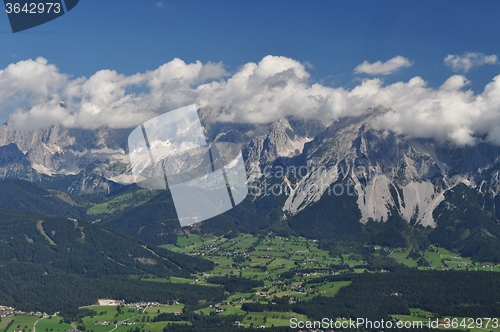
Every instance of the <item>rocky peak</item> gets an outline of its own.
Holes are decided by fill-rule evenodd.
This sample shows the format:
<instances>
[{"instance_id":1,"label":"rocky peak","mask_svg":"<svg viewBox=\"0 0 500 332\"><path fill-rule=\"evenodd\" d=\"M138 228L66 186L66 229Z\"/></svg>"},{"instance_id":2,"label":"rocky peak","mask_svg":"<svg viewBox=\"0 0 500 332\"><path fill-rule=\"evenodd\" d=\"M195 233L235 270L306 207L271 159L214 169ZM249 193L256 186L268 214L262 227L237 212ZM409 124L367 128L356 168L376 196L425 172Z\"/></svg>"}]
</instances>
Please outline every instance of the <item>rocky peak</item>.
<instances>
[{"instance_id":1,"label":"rocky peak","mask_svg":"<svg viewBox=\"0 0 500 332\"><path fill-rule=\"evenodd\" d=\"M0 147L0 178L15 178L32 181L37 178L37 173L31 166L30 162L23 153L19 149L17 145L13 143Z\"/></svg>"},{"instance_id":2,"label":"rocky peak","mask_svg":"<svg viewBox=\"0 0 500 332\"><path fill-rule=\"evenodd\" d=\"M296 133L294 129L286 118L282 118L270 125L269 130L265 135L258 136L251 140L244 152L244 155L248 162L258 162L262 168L270 164L278 158L281 157L293 157L299 155L302 151L305 143L311 140L312 138L301 136ZM303 132L307 132L305 129Z\"/></svg>"},{"instance_id":3,"label":"rocky peak","mask_svg":"<svg viewBox=\"0 0 500 332\"><path fill-rule=\"evenodd\" d=\"M0 146L0 166L4 166L17 163L22 164L26 164L30 165L29 161L16 144L12 143L9 144L4 146Z\"/></svg>"},{"instance_id":4,"label":"rocky peak","mask_svg":"<svg viewBox=\"0 0 500 332\"><path fill-rule=\"evenodd\" d=\"M85 194L108 194L120 187L120 185L111 181L110 181L96 173L90 172L83 170L77 176L75 180L68 189L69 192L80 195Z\"/></svg>"}]
</instances>

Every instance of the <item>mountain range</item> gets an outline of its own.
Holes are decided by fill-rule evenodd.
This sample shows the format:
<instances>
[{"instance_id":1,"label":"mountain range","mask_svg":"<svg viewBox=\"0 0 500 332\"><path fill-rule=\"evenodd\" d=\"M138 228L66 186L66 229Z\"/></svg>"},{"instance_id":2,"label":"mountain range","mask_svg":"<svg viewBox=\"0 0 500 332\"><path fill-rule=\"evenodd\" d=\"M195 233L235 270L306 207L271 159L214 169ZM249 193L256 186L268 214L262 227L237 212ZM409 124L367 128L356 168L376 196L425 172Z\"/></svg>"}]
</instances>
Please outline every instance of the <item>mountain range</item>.
<instances>
[{"instance_id":1,"label":"mountain range","mask_svg":"<svg viewBox=\"0 0 500 332\"><path fill-rule=\"evenodd\" d=\"M415 138L398 134L378 126L380 117L392 110L380 106L369 110L368 114L360 117L345 117L327 125L318 120L290 117L266 125L221 122L217 119L226 110L202 108L198 112L208 141L231 142L241 147L246 165L251 194L237 207L202 224L201 230L222 233L235 229L248 231L272 227L318 238L356 238L383 244L418 245L441 243L452 249L460 249L477 256L499 257L500 238L500 148L487 143L460 147L447 142ZM56 126L28 131L13 130L7 123L0 128L0 176L5 179L13 178L31 181L41 186L80 195L112 195L131 186L133 179L128 158L127 138L132 129L101 128L94 130ZM110 228L156 244L171 242L174 229L179 229L172 201L167 191L121 215L115 214L100 222Z\"/></svg>"}]
</instances>

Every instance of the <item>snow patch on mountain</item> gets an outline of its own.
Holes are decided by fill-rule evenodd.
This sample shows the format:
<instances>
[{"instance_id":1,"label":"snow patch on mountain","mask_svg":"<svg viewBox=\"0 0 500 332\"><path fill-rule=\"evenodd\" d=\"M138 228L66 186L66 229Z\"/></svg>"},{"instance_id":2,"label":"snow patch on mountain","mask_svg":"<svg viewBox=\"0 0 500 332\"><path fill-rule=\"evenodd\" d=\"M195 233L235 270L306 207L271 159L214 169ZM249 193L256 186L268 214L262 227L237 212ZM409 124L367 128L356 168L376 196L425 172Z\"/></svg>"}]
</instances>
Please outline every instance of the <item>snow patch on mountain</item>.
<instances>
[{"instance_id":1,"label":"snow patch on mountain","mask_svg":"<svg viewBox=\"0 0 500 332\"><path fill-rule=\"evenodd\" d=\"M304 146L305 143L312 141L312 139L307 137L297 137L294 139L289 141L287 145L281 146L277 149L277 155L281 157L292 157L302 153Z\"/></svg>"},{"instance_id":2,"label":"snow patch on mountain","mask_svg":"<svg viewBox=\"0 0 500 332\"><path fill-rule=\"evenodd\" d=\"M84 156L85 155L89 153L92 154L105 154L109 155L118 154L124 155L125 153L124 149L118 149L102 148L100 149L92 149L88 150L86 149L82 151L76 151L71 149L67 149L67 151L78 157Z\"/></svg>"},{"instance_id":3,"label":"snow patch on mountain","mask_svg":"<svg viewBox=\"0 0 500 332\"><path fill-rule=\"evenodd\" d=\"M132 184L136 182L135 179L135 177L131 174L119 174L121 175L113 176L108 179L114 182L126 185Z\"/></svg>"},{"instance_id":4,"label":"snow patch on mountain","mask_svg":"<svg viewBox=\"0 0 500 332\"><path fill-rule=\"evenodd\" d=\"M88 150L79 151L75 151L71 149L68 149L67 151L78 157L80 157L88 153Z\"/></svg>"},{"instance_id":5,"label":"snow patch on mountain","mask_svg":"<svg viewBox=\"0 0 500 332\"><path fill-rule=\"evenodd\" d=\"M53 175L57 173L55 171L44 166L39 164L33 163L31 164L32 168L36 170L38 172L48 175L52 176Z\"/></svg>"}]
</instances>

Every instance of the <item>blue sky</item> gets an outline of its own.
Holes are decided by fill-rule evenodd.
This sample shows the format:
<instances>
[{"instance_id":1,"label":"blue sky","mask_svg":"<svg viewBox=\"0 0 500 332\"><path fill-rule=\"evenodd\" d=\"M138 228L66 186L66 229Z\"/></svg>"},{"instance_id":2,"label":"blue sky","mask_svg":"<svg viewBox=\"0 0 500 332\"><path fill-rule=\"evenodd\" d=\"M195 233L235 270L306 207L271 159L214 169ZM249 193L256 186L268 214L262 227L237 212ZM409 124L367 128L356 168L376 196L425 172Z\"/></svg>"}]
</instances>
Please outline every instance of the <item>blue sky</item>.
<instances>
[{"instance_id":1,"label":"blue sky","mask_svg":"<svg viewBox=\"0 0 500 332\"><path fill-rule=\"evenodd\" d=\"M310 71L314 79L330 85L348 87L357 76L353 74L353 69L365 60L371 63L379 60L384 62L400 54L414 62L413 66L384 79L388 83L420 75L432 86L440 86L452 71L442 62L446 55L473 52L500 55L500 47L498 43L500 2L432 1L403 2L399 1L251 1L165 1L137 0L82 0L74 10L56 20L17 34L11 34L6 13L0 21L1 40L0 69L15 61L42 56L59 67L62 72L76 76L89 76L101 69L112 69L127 75L154 69L176 57L190 63L197 60L217 62L222 61L230 72L248 62L257 62L267 55L286 56L302 62L307 61L315 66ZM500 66L485 66L469 71L467 76L475 90L481 88L499 72Z\"/></svg>"},{"instance_id":2,"label":"blue sky","mask_svg":"<svg viewBox=\"0 0 500 332\"><path fill-rule=\"evenodd\" d=\"M417 137L436 137L462 144L474 144L480 136L500 145L500 46L498 42L500 2L439 1L224 1L82 0L71 12L43 25L15 34L11 32L6 13L0 23L0 92L0 120L8 119L14 125L27 130L35 126L59 124L93 128L99 125L118 127L133 126L161 111L194 103L204 106L221 106L232 111L227 121L270 122L289 115L312 116L329 123L341 117L365 114L369 107L381 105L392 108L396 112L380 119L380 125L396 132ZM54 100L24 113L22 108L50 95ZM68 107L60 107L57 100L63 100Z\"/></svg>"}]
</instances>

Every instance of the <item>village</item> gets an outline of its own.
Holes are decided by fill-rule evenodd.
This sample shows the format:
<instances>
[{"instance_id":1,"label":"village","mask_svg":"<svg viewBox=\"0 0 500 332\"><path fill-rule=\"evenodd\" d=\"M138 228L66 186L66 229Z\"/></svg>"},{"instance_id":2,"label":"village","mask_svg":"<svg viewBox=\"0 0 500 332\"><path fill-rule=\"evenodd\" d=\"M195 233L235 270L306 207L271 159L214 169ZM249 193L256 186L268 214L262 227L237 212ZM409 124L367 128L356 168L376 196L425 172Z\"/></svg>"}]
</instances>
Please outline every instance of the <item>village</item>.
<instances>
[{"instance_id":1,"label":"village","mask_svg":"<svg viewBox=\"0 0 500 332\"><path fill-rule=\"evenodd\" d=\"M0 330L3 332L34 332L38 331L75 332L92 331L99 332L113 330L119 327L140 324L141 328L150 325L156 315L160 313L171 313L175 315L180 315L184 305L175 301L171 303L165 304L157 302L147 302L127 303L123 300L103 299L99 299L96 304L80 308L93 310L96 314L95 316L85 317L82 321L69 324L63 321L64 317L58 312L52 315L42 312L25 312L17 309L10 306L0 305L0 315L2 319L0 323Z\"/></svg>"}]
</instances>

